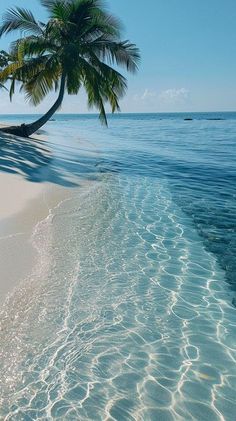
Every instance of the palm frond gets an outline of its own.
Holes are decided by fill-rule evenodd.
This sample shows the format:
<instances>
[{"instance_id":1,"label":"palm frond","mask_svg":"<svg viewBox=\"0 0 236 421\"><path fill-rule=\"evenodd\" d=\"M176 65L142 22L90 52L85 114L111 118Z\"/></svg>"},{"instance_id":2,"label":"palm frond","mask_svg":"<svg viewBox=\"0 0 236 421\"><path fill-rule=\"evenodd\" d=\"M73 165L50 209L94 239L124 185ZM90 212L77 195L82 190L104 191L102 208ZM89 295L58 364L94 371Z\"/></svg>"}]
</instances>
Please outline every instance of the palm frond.
<instances>
[{"instance_id":1,"label":"palm frond","mask_svg":"<svg viewBox=\"0 0 236 421\"><path fill-rule=\"evenodd\" d=\"M42 55L46 53L55 53L57 49L57 47L53 42L53 40L47 39L43 37L39 36L30 36L22 39L17 42L15 51L18 51L18 55L22 57L23 58L27 56L28 57L38 56Z\"/></svg>"},{"instance_id":2,"label":"palm frond","mask_svg":"<svg viewBox=\"0 0 236 421\"><path fill-rule=\"evenodd\" d=\"M67 74L67 91L69 95L74 95L78 94L82 84L82 79L80 71L80 68L76 67L74 67L70 69L70 70Z\"/></svg>"},{"instance_id":3,"label":"palm frond","mask_svg":"<svg viewBox=\"0 0 236 421\"><path fill-rule=\"evenodd\" d=\"M11 76L20 68L21 65L22 64L16 61L12 63L11 63L5 67L0 71L0 81L2 82L6 82L7 79Z\"/></svg>"},{"instance_id":4,"label":"palm frond","mask_svg":"<svg viewBox=\"0 0 236 421\"><path fill-rule=\"evenodd\" d=\"M26 94L26 99L30 101L34 105L38 105L53 88L57 89L58 83L60 79L61 75L61 69L55 57L48 57L46 63L41 68L39 68L37 73L36 73L28 80L22 85L22 89Z\"/></svg>"},{"instance_id":5,"label":"palm frond","mask_svg":"<svg viewBox=\"0 0 236 421\"><path fill-rule=\"evenodd\" d=\"M103 124L107 125L107 121L104 104L104 92L101 91L101 81L99 78L99 74L90 66L84 61L82 69L83 84L87 94L88 102L88 106L90 109L94 107L96 107L99 111L99 116L100 120Z\"/></svg>"},{"instance_id":6,"label":"palm frond","mask_svg":"<svg viewBox=\"0 0 236 421\"><path fill-rule=\"evenodd\" d=\"M7 92L8 90L4 84L2 83L0 83L0 89L5 89Z\"/></svg>"},{"instance_id":7,"label":"palm frond","mask_svg":"<svg viewBox=\"0 0 236 421\"><path fill-rule=\"evenodd\" d=\"M3 50L1 50L0 53L0 68L5 67L8 63L9 62L11 57L10 58L10 54Z\"/></svg>"},{"instance_id":8,"label":"palm frond","mask_svg":"<svg viewBox=\"0 0 236 421\"><path fill-rule=\"evenodd\" d=\"M12 78L11 81L9 93L10 99L11 102L13 97L13 96L15 92L15 86L16 82L15 78Z\"/></svg>"},{"instance_id":9,"label":"palm frond","mask_svg":"<svg viewBox=\"0 0 236 421\"><path fill-rule=\"evenodd\" d=\"M3 16L3 22L0 28L0 36L9 33L13 31L19 30L33 34L37 35L42 34L43 28L42 24L40 25L33 16L32 12L26 9L18 7L16 7L8 10Z\"/></svg>"},{"instance_id":10,"label":"palm frond","mask_svg":"<svg viewBox=\"0 0 236 421\"><path fill-rule=\"evenodd\" d=\"M71 12L71 2L58 0L54 0L53 4L50 9L50 14L52 19L55 19L60 20L64 22L68 22L69 17Z\"/></svg>"},{"instance_id":11,"label":"palm frond","mask_svg":"<svg viewBox=\"0 0 236 421\"><path fill-rule=\"evenodd\" d=\"M109 103L111 107L112 112L119 111L119 106L118 101L120 97L124 94L126 87L126 82L125 78L113 69L103 63L98 64L94 60L93 64L84 59L81 59L81 64L80 64L83 81L84 86L87 93L88 99L88 104L89 108L95 107L99 109L100 115L100 120L107 125L107 121L106 117L104 104Z\"/></svg>"},{"instance_id":12,"label":"palm frond","mask_svg":"<svg viewBox=\"0 0 236 421\"><path fill-rule=\"evenodd\" d=\"M119 37L122 29L122 24L120 20L114 16L111 15L107 12L103 2L98 1L94 0L74 0L70 2L71 6L71 12L69 17L69 21L74 24L73 30L77 36L78 36L82 39L90 34L90 37L98 36L105 32L105 33L109 33L114 36Z\"/></svg>"},{"instance_id":13,"label":"palm frond","mask_svg":"<svg viewBox=\"0 0 236 421\"><path fill-rule=\"evenodd\" d=\"M51 12L54 7L57 2L58 4L58 0L40 0L40 2L42 5L43 6L48 9L49 12ZM65 0L64 2L66 2Z\"/></svg>"},{"instance_id":14,"label":"palm frond","mask_svg":"<svg viewBox=\"0 0 236 421\"><path fill-rule=\"evenodd\" d=\"M47 76L43 70L42 72L37 74L32 80L28 82L23 85L23 91L25 91L26 95L26 99L34 105L38 105L46 96L53 88L53 82L50 77Z\"/></svg>"},{"instance_id":15,"label":"palm frond","mask_svg":"<svg viewBox=\"0 0 236 421\"><path fill-rule=\"evenodd\" d=\"M125 67L127 71L134 73L138 70L138 66L140 61L140 54L138 49L135 44L130 43L129 41L121 41L117 42L113 40L108 36L102 36L95 41L89 46L100 59L106 61L111 64L115 64L119 66Z\"/></svg>"}]
</instances>

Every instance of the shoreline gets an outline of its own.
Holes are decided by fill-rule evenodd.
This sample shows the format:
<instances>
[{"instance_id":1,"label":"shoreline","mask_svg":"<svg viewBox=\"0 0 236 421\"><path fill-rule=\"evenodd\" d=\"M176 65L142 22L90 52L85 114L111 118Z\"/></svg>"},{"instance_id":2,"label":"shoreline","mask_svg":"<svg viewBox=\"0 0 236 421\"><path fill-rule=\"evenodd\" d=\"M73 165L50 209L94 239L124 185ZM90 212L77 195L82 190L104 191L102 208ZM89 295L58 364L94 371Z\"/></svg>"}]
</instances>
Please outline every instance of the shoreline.
<instances>
[{"instance_id":1,"label":"shoreline","mask_svg":"<svg viewBox=\"0 0 236 421\"><path fill-rule=\"evenodd\" d=\"M65 142L65 137L57 130L48 132L44 130L42 134L39 133L30 138L23 138L1 132L0 134L0 194L3 199L0 208L0 305L19 284L31 274L37 261L37 251L34 247L31 239L33 231L37 224L47 218L52 210L63 201L72 197L75 191L83 186L87 189L86 183L94 180L93 171L93 164L83 162L83 148L81 160L79 156L82 141L78 144L78 138L73 136L70 142ZM74 155L75 145L77 149L77 160ZM0 127L4 125L0 122Z\"/></svg>"},{"instance_id":2,"label":"shoreline","mask_svg":"<svg viewBox=\"0 0 236 421\"><path fill-rule=\"evenodd\" d=\"M44 175L50 165L53 155L53 151L48 145L46 139L41 136L37 136L33 139L23 139L2 133L0 135L0 146L2 147L3 155L0 170L0 194L3 199L0 208L0 266L1 270L0 281L0 304L4 302L8 294L11 294L20 282L30 274L33 267L37 260L37 253L30 240L35 226L42 220L47 217L51 209L68 196L69 189L62 186L58 186L48 181L44 181ZM35 154L40 153L45 160L39 172L35 168L35 175L37 172L37 180L33 181L23 172L23 165L30 167L31 163L30 161L31 157L27 158L28 153ZM22 156L19 156L19 149L22 145ZM32 166L32 174L34 170Z\"/></svg>"},{"instance_id":3,"label":"shoreline","mask_svg":"<svg viewBox=\"0 0 236 421\"><path fill-rule=\"evenodd\" d=\"M33 268L37 262L38 254L31 240L35 228L38 224L49 216L50 211L69 196L69 192L58 187L44 185L38 195L30 200L25 202L25 206L22 210L8 218L0 221L0 265L1 269L0 288L0 303L3 303L8 295L12 293L14 289L18 287L21 282L31 274Z\"/></svg>"}]
</instances>

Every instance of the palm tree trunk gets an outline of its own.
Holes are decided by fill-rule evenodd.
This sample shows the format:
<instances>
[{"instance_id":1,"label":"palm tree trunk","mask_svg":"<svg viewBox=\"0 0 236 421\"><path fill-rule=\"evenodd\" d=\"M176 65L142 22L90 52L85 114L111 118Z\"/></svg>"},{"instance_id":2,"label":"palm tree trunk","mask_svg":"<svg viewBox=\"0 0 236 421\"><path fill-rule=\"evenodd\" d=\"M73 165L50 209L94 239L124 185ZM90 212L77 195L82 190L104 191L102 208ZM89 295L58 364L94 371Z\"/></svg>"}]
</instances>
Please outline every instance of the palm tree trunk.
<instances>
[{"instance_id":1,"label":"palm tree trunk","mask_svg":"<svg viewBox=\"0 0 236 421\"><path fill-rule=\"evenodd\" d=\"M34 133L38 130L51 118L61 105L64 97L65 87L66 78L65 75L62 75L61 80L60 89L58 97L56 101L46 114L45 114L37 120L34 122L30 124L23 124L20 126L12 126L5 128L0 129L2 131L15 135L23 137L28 137Z\"/></svg>"}]
</instances>

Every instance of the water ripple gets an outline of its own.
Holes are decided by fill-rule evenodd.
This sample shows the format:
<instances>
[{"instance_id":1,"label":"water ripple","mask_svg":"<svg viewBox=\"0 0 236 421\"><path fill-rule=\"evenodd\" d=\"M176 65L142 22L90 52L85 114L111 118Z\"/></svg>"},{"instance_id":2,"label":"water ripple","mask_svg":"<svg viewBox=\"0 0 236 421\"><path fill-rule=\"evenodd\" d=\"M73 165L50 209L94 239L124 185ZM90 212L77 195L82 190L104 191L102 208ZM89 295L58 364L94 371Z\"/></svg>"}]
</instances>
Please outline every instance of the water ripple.
<instances>
[{"instance_id":1,"label":"water ripple","mask_svg":"<svg viewBox=\"0 0 236 421\"><path fill-rule=\"evenodd\" d=\"M53 210L47 219L38 224L33 240L38 251L38 263L31 278L23 282L18 291L9 297L1 314L1 361L0 365L1 389L1 417L6 420L46 419L81 420L87 419L106 420L175 420L192 419L229 420L234 418L236 407L234 394L236 385L236 313L230 302L230 292L225 281L225 273L219 266L214 256L206 250L190 219L174 202L167 181L142 177L129 178L121 174L104 175L88 192L76 193L70 199Z\"/></svg>"}]
</instances>

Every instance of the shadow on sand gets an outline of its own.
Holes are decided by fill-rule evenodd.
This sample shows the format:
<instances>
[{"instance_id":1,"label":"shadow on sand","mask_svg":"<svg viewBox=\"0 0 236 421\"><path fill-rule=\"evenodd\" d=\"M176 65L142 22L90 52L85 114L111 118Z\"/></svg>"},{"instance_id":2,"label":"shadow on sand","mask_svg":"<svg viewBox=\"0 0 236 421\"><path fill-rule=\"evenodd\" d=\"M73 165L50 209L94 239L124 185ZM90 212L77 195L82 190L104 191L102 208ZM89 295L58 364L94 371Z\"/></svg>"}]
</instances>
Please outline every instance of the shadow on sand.
<instances>
[{"instance_id":1,"label":"shadow on sand","mask_svg":"<svg viewBox=\"0 0 236 421\"><path fill-rule=\"evenodd\" d=\"M75 187L79 185L78 178L94 178L95 168L95 161L85 155L80 157L79 150L71 152L69 147L61 147L40 139L16 137L5 133L0 133L0 172L15 174L19 174L27 180L31 182L48 182L67 187Z\"/></svg>"}]
</instances>

